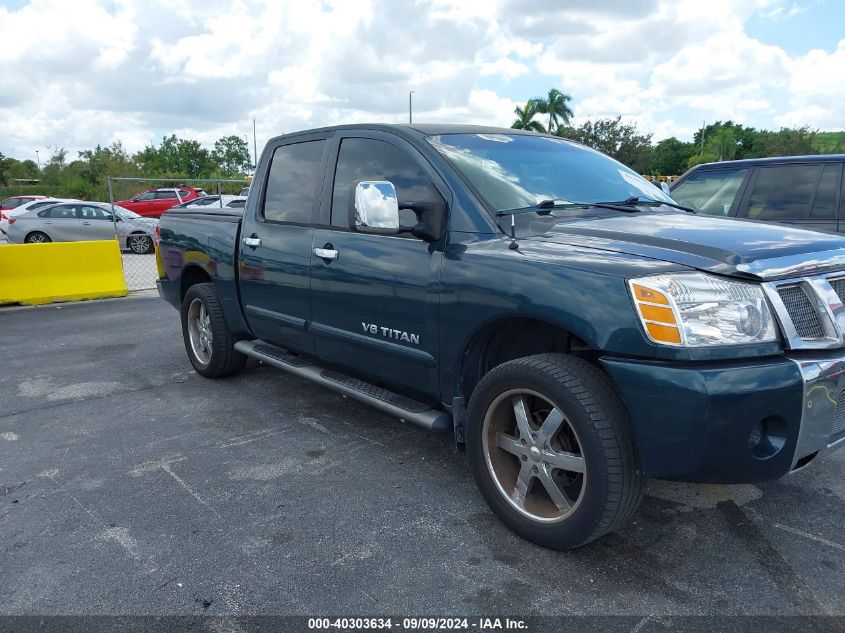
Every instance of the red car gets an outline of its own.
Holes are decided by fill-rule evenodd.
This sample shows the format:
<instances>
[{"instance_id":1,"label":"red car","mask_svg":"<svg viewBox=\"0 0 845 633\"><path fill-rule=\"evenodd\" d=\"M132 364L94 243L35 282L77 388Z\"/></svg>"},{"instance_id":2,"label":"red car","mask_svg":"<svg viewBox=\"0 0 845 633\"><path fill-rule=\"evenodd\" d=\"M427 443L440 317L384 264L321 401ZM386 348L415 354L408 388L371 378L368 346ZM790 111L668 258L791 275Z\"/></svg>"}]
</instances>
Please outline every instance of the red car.
<instances>
[{"instance_id":1,"label":"red car","mask_svg":"<svg viewBox=\"0 0 845 633\"><path fill-rule=\"evenodd\" d=\"M0 202L0 213L16 208L19 206L32 201L47 198L47 196L39 195L22 195L8 198Z\"/></svg>"},{"instance_id":2,"label":"red car","mask_svg":"<svg viewBox=\"0 0 845 633\"><path fill-rule=\"evenodd\" d=\"M33 201L47 198L49 196L35 195L22 195L8 198L0 202L0 223L6 224L2 221L8 221L9 217L8 211L12 210L26 203ZM0 233L6 232L0 227Z\"/></svg>"},{"instance_id":3,"label":"red car","mask_svg":"<svg viewBox=\"0 0 845 633\"><path fill-rule=\"evenodd\" d=\"M201 189L190 187L179 187L177 188L160 188L147 190L127 200L116 201L115 204L130 210L144 217L159 217L167 210L179 203L201 197L207 194Z\"/></svg>"}]
</instances>

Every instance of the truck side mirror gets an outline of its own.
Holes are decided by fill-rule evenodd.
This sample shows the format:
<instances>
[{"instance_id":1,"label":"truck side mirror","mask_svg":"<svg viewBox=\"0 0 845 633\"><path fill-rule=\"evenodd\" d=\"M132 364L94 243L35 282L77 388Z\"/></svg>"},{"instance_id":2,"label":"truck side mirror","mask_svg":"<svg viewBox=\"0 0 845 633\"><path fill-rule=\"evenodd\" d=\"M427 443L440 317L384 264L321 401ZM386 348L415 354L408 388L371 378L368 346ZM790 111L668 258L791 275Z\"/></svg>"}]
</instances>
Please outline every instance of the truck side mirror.
<instances>
[{"instance_id":1,"label":"truck side mirror","mask_svg":"<svg viewBox=\"0 0 845 633\"><path fill-rule=\"evenodd\" d=\"M350 210L350 228L360 232L383 234L396 234L400 232L399 209L398 199L394 185L388 181L361 181L355 186L353 203Z\"/></svg>"}]
</instances>

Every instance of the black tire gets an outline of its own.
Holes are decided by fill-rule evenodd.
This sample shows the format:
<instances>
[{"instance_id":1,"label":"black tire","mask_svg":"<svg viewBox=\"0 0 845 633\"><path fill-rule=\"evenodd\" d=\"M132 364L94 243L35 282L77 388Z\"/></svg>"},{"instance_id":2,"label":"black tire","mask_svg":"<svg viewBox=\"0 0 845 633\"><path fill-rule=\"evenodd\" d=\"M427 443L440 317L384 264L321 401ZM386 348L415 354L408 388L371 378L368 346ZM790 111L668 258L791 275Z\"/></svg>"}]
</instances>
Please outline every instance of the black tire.
<instances>
[{"instance_id":1,"label":"black tire","mask_svg":"<svg viewBox=\"0 0 845 633\"><path fill-rule=\"evenodd\" d=\"M127 237L127 245L130 251L136 254L145 254L150 253L153 249L153 244L152 240L149 236L141 234L132 234Z\"/></svg>"},{"instance_id":2,"label":"black tire","mask_svg":"<svg viewBox=\"0 0 845 633\"><path fill-rule=\"evenodd\" d=\"M224 377L238 372L244 367L247 357L234 349L235 341L224 317L223 310L216 292L211 282L192 285L186 293L181 306L181 317L183 337L189 360L198 373L209 378ZM191 328L195 326L192 310L200 310L199 306L204 307L207 325L204 329L206 340L210 339L210 352L204 354L207 350L199 343L195 352ZM198 340L198 329L193 330L194 341Z\"/></svg>"},{"instance_id":3,"label":"black tire","mask_svg":"<svg viewBox=\"0 0 845 633\"><path fill-rule=\"evenodd\" d=\"M577 357L549 353L513 360L496 367L483 377L471 396L466 419L466 446L470 467L480 491L495 514L516 534L539 545L560 550L578 547L622 526L635 511L641 498L644 481L626 409L608 376L597 367ZM538 421L550 409L541 410L544 403L563 414L563 420L544 445ZM528 414L530 435L527 447L517 421L519 407ZM571 505L555 503L549 482L563 492L562 499ZM553 465L567 459L581 470L577 472ZM512 415L516 437L504 430L509 423L507 415ZM510 473L514 473L512 491L508 485ZM544 421L553 419L550 412Z\"/></svg>"},{"instance_id":4,"label":"black tire","mask_svg":"<svg viewBox=\"0 0 845 633\"><path fill-rule=\"evenodd\" d=\"M33 231L27 235L25 239L25 243L47 243L52 242L51 238L46 234L40 231Z\"/></svg>"}]
</instances>

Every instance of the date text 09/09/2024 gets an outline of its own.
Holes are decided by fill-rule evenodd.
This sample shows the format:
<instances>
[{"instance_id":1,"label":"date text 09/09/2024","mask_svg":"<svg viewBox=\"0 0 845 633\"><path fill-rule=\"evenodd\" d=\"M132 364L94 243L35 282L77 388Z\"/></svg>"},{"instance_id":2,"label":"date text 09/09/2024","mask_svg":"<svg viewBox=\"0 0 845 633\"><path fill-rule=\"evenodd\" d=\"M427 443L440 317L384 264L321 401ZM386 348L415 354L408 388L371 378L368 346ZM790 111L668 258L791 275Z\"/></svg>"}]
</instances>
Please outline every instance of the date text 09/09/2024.
<instances>
[{"instance_id":1,"label":"date text 09/09/2024","mask_svg":"<svg viewBox=\"0 0 845 633\"><path fill-rule=\"evenodd\" d=\"M474 618L416 617L394 618L368 618L343 617L339 618L308 618L308 628L314 630L390 630L394 629L407 630L527 630L528 626L524 620L516 618L490 618L486 617Z\"/></svg>"}]
</instances>

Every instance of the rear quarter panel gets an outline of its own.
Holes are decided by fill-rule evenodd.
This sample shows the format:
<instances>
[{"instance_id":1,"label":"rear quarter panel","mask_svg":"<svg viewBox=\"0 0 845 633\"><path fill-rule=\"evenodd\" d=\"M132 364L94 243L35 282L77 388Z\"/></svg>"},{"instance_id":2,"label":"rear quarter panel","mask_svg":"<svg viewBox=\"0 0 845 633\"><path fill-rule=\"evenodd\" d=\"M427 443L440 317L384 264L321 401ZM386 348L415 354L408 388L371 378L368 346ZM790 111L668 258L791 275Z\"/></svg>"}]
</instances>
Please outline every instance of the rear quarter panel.
<instances>
[{"instance_id":1,"label":"rear quarter panel","mask_svg":"<svg viewBox=\"0 0 845 633\"><path fill-rule=\"evenodd\" d=\"M160 238L158 249L162 269L160 282L162 293L173 306L180 309L183 290L183 279L195 269L203 271L211 280L221 301L226 319L235 336L246 336L250 334L242 313L237 288L237 247L240 230L240 216L236 214L212 214L193 209L173 211L164 214L160 222Z\"/></svg>"}]
</instances>

